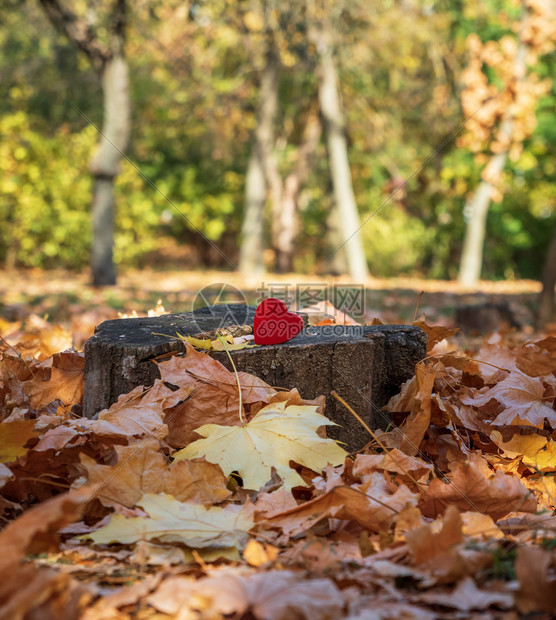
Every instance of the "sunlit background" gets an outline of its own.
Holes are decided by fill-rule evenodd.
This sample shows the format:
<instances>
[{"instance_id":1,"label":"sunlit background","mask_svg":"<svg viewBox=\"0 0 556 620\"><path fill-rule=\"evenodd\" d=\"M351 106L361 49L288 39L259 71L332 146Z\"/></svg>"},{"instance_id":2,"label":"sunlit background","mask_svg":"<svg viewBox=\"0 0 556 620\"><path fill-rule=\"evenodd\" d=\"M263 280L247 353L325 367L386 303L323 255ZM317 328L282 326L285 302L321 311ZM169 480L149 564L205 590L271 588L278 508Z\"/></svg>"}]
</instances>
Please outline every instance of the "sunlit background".
<instances>
[{"instance_id":1,"label":"sunlit background","mask_svg":"<svg viewBox=\"0 0 556 620\"><path fill-rule=\"evenodd\" d=\"M259 275L276 272L350 277L453 279L472 287L478 280L541 279L556 218L556 88L550 79L556 72L554 8L549 0L471 0L467 2L420 0L389 2L304 0L300 1L240 0L166 1L4 0L0 8L0 266L5 269L72 270L105 285L135 269L186 271L211 269ZM111 213L115 214L112 255Z\"/></svg>"}]
</instances>

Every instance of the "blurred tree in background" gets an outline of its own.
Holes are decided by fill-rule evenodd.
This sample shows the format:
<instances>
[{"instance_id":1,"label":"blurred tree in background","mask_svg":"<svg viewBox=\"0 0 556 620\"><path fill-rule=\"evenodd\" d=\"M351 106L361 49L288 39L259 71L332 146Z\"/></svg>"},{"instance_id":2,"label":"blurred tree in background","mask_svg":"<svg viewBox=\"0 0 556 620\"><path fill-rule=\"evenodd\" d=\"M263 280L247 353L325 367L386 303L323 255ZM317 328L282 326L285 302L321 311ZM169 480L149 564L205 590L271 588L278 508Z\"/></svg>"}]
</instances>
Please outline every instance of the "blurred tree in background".
<instances>
[{"instance_id":1,"label":"blurred tree in background","mask_svg":"<svg viewBox=\"0 0 556 620\"><path fill-rule=\"evenodd\" d=\"M478 164L484 164L479 185L464 207L466 228L459 275L462 284L475 285L481 274L483 248L488 210L491 201L501 202L504 189L503 171L508 158L518 162L523 150L523 141L530 136L536 125L536 111L539 99L550 92L552 84L550 79L540 79L535 69L539 62L539 56L553 51L556 43L556 13L552 0L522 0L519 19L511 24L506 14L501 22L502 36L497 40L489 40L484 44L475 32L467 37L469 60L463 75L462 103L468 121L463 135L457 144L472 151Z\"/></svg>"},{"instance_id":2,"label":"blurred tree in background","mask_svg":"<svg viewBox=\"0 0 556 620\"><path fill-rule=\"evenodd\" d=\"M69 40L78 50L84 53L99 76L103 95L103 116L98 145L91 160L89 169L93 179L92 213L93 239L91 250L91 264L94 285L111 285L116 283L116 272L113 258L115 201L114 194L114 180L120 172L120 160L124 156L129 141L131 108L129 89L129 73L125 50L125 39L127 24L126 0L113 0L105 10L96 3L80 4L80 12L74 12L61 0L38 0L53 27ZM81 112L85 120L89 119Z\"/></svg>"},{"instance_id":3,"label":"blurred tree in background","mask_svg":"<svg viewBox=\"0 0 556 620\"><path fill-rule=\"evenodd\" d=\"M520 4L514 0L406 0L402 2L283 2L232 0L144 0L128 4L126 38L132 108L131 139L127 153L137 168L124 160L115 182L116 205L114 259L124 266L158 265L230 267L217 249L238 265L241 234L248 224L259 228L246 234L258 243L254 256L269 269L346 271L345 252L324 263L342 242L341 221L336 210L323 110L318 100L321 73L320 52L309 28L307 7L317 7L334 28L333 62L336 70L354 197L363 226L360 233L369 269L374 276L421 275L436 278L457 278L465 230L464 207L478 188L488 152L465 141L465 70L480 57L466 44L471 34L483 47L501 44L519 18ZM66 267L79 269L90 263L92 181L87 169L100 138L79 112L102 128L103 100L101 77L84 55L51 25L36 0L4 0L0 11L0 263L8 267ZM500 201L491 204L485 230L489 248L482 260L484 278L540 277L556 216L556 89L552 82L536 100L532 115L537 125L521 137L519 152L511 153L497 182ZM259 160L258 221L242 217L250 199L245 190L258 142L265 144ZM266 135L259 136L264 78L274 57L277 71L271 82L275 105ZM534 70L540 83L556 74L556 56L551 50L538 53ZM78 15L87 15L88 8L109 9L113 1L65 0L63 4ZM480 62L488 83L501 88L503 81L487 62ZM99 24L99 38L109 37L108 23Z\"/></svg>"}]
</instances>

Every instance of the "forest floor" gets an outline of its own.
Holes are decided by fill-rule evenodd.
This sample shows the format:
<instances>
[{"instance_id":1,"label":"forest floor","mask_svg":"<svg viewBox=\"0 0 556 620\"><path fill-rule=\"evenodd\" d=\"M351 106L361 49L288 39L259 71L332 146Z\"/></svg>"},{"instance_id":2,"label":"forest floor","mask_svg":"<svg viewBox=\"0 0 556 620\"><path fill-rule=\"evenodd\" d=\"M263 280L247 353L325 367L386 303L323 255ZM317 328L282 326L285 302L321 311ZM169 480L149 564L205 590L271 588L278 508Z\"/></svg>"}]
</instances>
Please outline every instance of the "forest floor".
<instances>
[{"instance_id":1,"label":"forest floor","mask_svg":"<svg viewBox=\"0 0 556 620\"><path fill-rule=\"evenodd\" d=\"M288 290L301 296L310 288L335 300L339 290L357 290L346 280L329 281L301 275L273 276L249 281L229 272L136 270L121 274L117 287L93 288L86 275L62 272L0 272L0 549L0 619L167 620L380 620L547 619L556 617L556 334L534 334L533 320L540 284L530 281L483 283L473 292L450 282L403 279L367 281L365 287L363 322L411 323L415 316L428 335L427 357L415 366L415 375L385 407L393 420L386 432L368 429L370 444L351 454L315 430L329 421L318 413L319 399L307 402L296 390L281 392L250 374L229 372L216 360L186 343L187 355L158 360L161 379L149 390L139 386L91 420L80 416L84 387L84 354L79 351L98 323L110 318L189 311L200 302L249 301ZM488 302L511 310L515 328L504 325L504 311L488 339L469 329L452 335L458 307ZM479 310L468 315L484 328Z\"/></svg>"},{"instance_id":2,"label":"forest floor","mask_svg":"<svg viewBox=\"0 0 556 620\"><path fill-rule=\"evenodd\" d=\"M329 278L300 274L267 274L258 278L245 278L239 273L211 270L181 271L142 269L119 273L117 286L96 288L91 285L89 272L43 271L38 269L23 271L0 271L0 317L9 321L20 320L33 313L56 323L78 322L86 332L104 320L118 317L119 313L144 315L160 301L167 312L183 312L191 310L200 290L209 291L214 299L225 283L230 291L236 289L243 293L247 302L256 304L261 296L260 291L263 287L267 295L280 297L280 291L293 295L310 287L321 296L327 291L332 302L334 288L349 287L351 282L348 278ZM456 308L478 303L507 303L518 322L528 331L532 328L537 300L541 287L540 282L529 280L482 281L474 290L464 287L453 281L404 278L371 278L364 283L365 297L363 322L371 322L375 317L386 323L410 322L416 314L425 314L428 321L453 326ZM218 301L226 301L226 292Z\"/></svg>"}]
</instances>

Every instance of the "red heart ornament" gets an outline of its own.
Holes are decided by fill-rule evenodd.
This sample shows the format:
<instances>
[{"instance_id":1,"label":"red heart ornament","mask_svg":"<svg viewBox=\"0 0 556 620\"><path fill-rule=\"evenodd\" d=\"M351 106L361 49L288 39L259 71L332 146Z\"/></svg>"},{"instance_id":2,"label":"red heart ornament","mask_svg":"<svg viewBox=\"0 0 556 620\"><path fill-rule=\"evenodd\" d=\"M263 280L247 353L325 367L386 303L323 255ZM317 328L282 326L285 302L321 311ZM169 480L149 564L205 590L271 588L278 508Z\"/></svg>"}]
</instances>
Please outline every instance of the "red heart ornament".
<instances>
[{"instance_id":1,"label":"red heart ornament","mask_svg":"<svg viewBox=\"0 0 556 620\"><path fill-rule=\"evenodd\" d=\"M274 298L267 298L260 303L256 310L254 320L254 339L256 344L261 345L267 345L284 343L290 340L299 334L302 330L304 325L303 320L300 316L292 312L288 312L286 304L281 300Z\"/></svg>"}]
</instances>

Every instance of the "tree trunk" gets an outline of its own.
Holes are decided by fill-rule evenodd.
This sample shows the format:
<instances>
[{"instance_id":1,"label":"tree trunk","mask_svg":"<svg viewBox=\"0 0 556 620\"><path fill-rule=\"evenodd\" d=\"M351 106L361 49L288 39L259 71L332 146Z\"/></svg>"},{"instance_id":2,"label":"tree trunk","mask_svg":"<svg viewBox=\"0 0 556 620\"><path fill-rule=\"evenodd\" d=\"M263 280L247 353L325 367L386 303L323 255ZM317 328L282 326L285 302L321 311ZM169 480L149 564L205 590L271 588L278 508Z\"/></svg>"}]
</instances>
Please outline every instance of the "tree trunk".
<instances>
[{"instance_id":1,"label":"tree trunk","mask_svg":"<svg viewBox=\"0 0 556 620\"><path fill-rule=\"evenodd\" d=\"M126 20L126 0L113 0L109 24L109 46L102 44L93 24L97 22L94 3L88 8L90 13L87 19L81 19L58 0L39 0L42 7L54 27L64 34L73 44L86 54L93 66L101 76L104 102L103 124L99 144L90 165L90 172L94 179L92 212L93 236L91 263L94 285L115 285L116 276L113 258L114 218L114 180L119 171L119 164L128 145L130 130L130 104L128 67L124 52Z\"/></svg>"},{"instance_id":2,"label":"tree trunk","mask_svg":"<svg viewBox=\"0 0 556 620\"><path fill-rule=\"evenodd\" d=\"M240 271L247 274L259 274L264 272L263 252L264 248L263 240L264 232L264 210L267 190L263 164L256 145L253 145L248 164L245 186L245 201L244 216L241 234L242 237L239 266Z\"/></svg>"},{"instance_id":3,"label":"tree trunk","mask_svg":"<svg viewBox=\"0 0 556 620\"><path fill-rule=\"evenodd\" d=\"M466 286L474 286L479 280L482 267L484 242L488 210L490 205L492 192L494 188L493 184L483 179L475 193L466 203L465 210L468 213L459 273L459 283ZM493 155L488 167L495 174L501 174L507 159L507 151Z\"/></svg>"},{"instance_id":4,"label":"tree trunk","mask_svg":"<svg viewBox=\"0 0 556 620\"><path fill-rule=\"evenodd\" d=\"M90 171L94 179L92 218L93 222L92 266L93 284L97 286L116 284L116 273L113 258L114 220L115 203L114 196L114 181L119 171L120 162L127 147L130 131L130 107L128 66L124 55L119 53L106 62L102 78L104 102L104 118L101 139L90 165Z\"/></svg>"},{"instance_id":5,"label":"tree trunk","mask_svg":"<svg viewBox=\"0 0 556 620\"><path fill-rule=\"evenodd\" d=\"M278 103L279 72L280 64L278 53L271 41L269 45L266 65L263 72L261 82L259 108L257 115L257 126L254 133L252 148L248 164L245 186L245 201L239 267L240 271L247 274L259 274L264 272L264 212L267 198L268 180L267 176L268 160L272 155L274 126Z\"/></svg>"},{"instance_id":6,"label":"tree trunk","mask_svg":"<svg viewBox=\"0 0 556 620\"><path fill-rule=\"evenodd\" d=\"M324 264L325 272L335 276L339 276L348 272L349 270L345 249L343 245L343 238L341 222L341 215L332 197L328 191L331 203L331 207L328 213L326 222L328 251L330 252L330 257Z\"/></svg>"},{"instance_id":7,"label":"tree trunk","mask_svg":"<svg viewBox=\"0 0 556 620\"><path fill-rule=\"evenodd\" d=\"M494 186L489 180L500 175L506 163L514 131L514 115L513 104L507 106L496 141L505 145L505 149L493 155L483 171L483 178L478 187L474 196L469 199L465 205L464 212L468 212L458 279L459 283L466 286L475 286L480 278L483 260L483 252L487 218ZM515 59L515 66L514 70L518 89L525 76L526 66L527 46L520 40ZM524 6L522 20L526 15L526 10ZM484 175L488 171L488 178Z\"/></svg>"},{"instance_id":8,"label":"tree trunk","mask_svg":"<svg viewBox=\"0 0 556 620\"><path fill-rule=\"evenodd\" d=\"M543 288L540 295L537 319L537 328L541 329L551 322L556 322L556 302L555 298L556 276L556 225L555 225L550 245L548 251L544 267L542 280Z\"/></svg>"},{"instance_id":9,"label":"tree trunk","mask_svg":"<svg viewBox=\"0 0 556 620\"><path fill-rule=\"evenodd\" d=\"M321 111L325 126L331 178L336 206L340 214L343 242L341 247L335 250L334 254L343 247L345 248L350 276L357 281L364 281L368 275L367 265L360 234L360 222L352 185L348 156L348 151L343 112L341 108L337 73L330 47L321 40L317 46L320 54L322 75L319 90L319 99ZM326 261L328 262L332 259L333 255Z\"/></svg>"},{"instance_id":10,"label":"tree trunk","mask_svg":"<svg viewBox=\"0 0 556 620\"><path fill-rule=\"evenodd\" d=\"M297 216L299 193L309 174L311 159L315 152L320 138L321 128L317 114L310 114L305 127L303 140L297 151L297 161L294 169L286 178L279 191L273 191L274 199L279 198L280 202L274 202L273 225L273 241L276 257L276 266L279 273L286 273L293 270L294 246L295 237L297 232Z\"/></svg>"},{"instance_id":11,"label":"tree trunk","mask_svg":"<svg viewBox=\"0 0 556 620\"><path fill-rule=\"evenodd\" d=\"M277 224L277 234L274 240L275 244L276 268L279 273L287 273L293 270L294 242L296 231L296 222L297 200L300 187L300 180L298 176L292 173L285 179L283 195L279 211L276 215L278 217Z\"/></svg>"}]
</instances>

